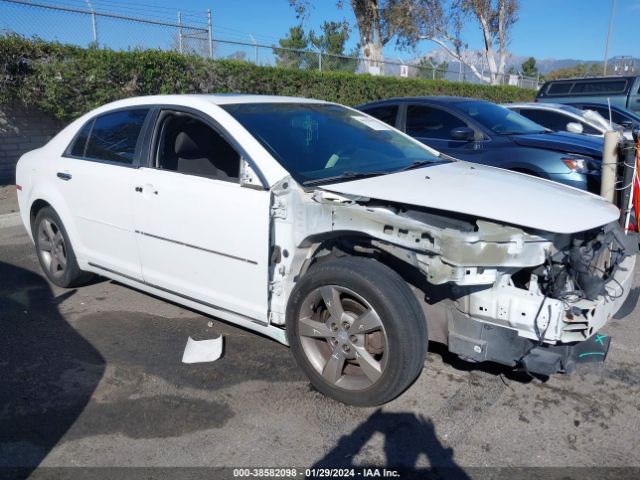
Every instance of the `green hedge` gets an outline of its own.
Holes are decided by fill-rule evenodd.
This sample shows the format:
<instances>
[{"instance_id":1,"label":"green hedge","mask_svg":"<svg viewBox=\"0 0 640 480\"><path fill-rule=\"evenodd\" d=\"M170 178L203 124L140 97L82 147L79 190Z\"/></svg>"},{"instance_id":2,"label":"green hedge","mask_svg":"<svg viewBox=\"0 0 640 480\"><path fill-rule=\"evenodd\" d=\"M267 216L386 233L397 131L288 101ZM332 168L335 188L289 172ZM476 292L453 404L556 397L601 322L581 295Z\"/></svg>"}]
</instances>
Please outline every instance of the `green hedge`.
<instances>
[{"instance_id":1,"label":"green hedge","mask_svg":"<svg viewBox=\"0 0 640 480\"><path fill-rule=\"evenodd\" d=\"M301 96L328 100L351 105L393 96L434 95L458 95L485 99L497 102L525 101L534 99L535 91L508 86L490 86L435 80L406 79L337 72L321 72L256 66L247 62L223 60L210 60L195 56L157 50L121 51L93 48L84 48L9 35L0 37L0 103L17 101L36 107L60 120L69 120L107 102L122 98L139 95L182 93L226 93L230 92Z\"/></svg>"}]
</instances>

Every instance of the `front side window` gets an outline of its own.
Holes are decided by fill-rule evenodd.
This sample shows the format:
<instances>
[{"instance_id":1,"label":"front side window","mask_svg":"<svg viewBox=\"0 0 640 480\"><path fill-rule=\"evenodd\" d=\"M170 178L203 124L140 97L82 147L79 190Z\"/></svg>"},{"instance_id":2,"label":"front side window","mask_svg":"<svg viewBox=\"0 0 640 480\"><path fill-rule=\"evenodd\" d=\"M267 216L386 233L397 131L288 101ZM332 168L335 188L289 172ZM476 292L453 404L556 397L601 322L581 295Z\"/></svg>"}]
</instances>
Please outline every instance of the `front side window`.
<instances>
[{"instance_id":1,"label":"front side window","mask_svg":"<svg viewBox=\"0 0 640 480\"><path fill-rule=\"evenodd\" d=\"M608 124L611 112L611 121L616 124L620 124L628 119L613 109L609 113L609 109L605 106L590 105L584 108L595 111L603 117Z\"/></svg>"},{"instance_id":2,"label":"front side window","mask_svg":"<svg viewBox=\"0 0 640 480\"><path fill-rule=\"evenodd\" d=\"M295 180L303 184L324 183L362 176L381 175L427 163L438 163L442 161L432 150L396 131L383 122L339 105L314 103L258 103L254 104L230 104L221 106L258 140L262 145L292 176Z\"/></svg>"},{"instance_id":3,"label":"front side window","mask_svg":"<svg viewBox=\"0 0 640 480\"><path fill-rule=\"evenodd\" d=\"M584 122L579 122L581 123L583 127L583 132L581 133L592 135L602 135L603 132L588 124Z\"/></svg>"},{"instance_id":4,"label":"front side window","mask_svg":"<svg viewBox=\"0 0 640 480\"><path fill-rule=\"evenodd\" d=\"M218 132L202 121L190 115L172 112L164 112L159 121L159 137L157 153L157 168L189 175L200 176L224 181L237 182L239 178L240 156L237 152Z\"/></svg>"},{"instance_id":5,"label":"front side window","mask_svg":"<svg viewBox=\"0 0 640 480\"><path fill-rule=\"evenodd\" d=\"M113 162L126 165L133 165L138 140L149 109L144 108L119 111L102 115L85 125L79 133L70 150L71 155L89 159Z\"/></svg>"},{"instance_id":6,"label":"front side window","mask_svg":"<svg viewBox=\"0 0 640 480\"><path fill-rule=\"evenodd\" d=\"M467 127L465 122L453 115L440 109L421 105L410 105L407 107L406 120L406 133L414 137L418 137L436 139L451 139L451 130L458 127Z\"/></svg>"}]
</instances>

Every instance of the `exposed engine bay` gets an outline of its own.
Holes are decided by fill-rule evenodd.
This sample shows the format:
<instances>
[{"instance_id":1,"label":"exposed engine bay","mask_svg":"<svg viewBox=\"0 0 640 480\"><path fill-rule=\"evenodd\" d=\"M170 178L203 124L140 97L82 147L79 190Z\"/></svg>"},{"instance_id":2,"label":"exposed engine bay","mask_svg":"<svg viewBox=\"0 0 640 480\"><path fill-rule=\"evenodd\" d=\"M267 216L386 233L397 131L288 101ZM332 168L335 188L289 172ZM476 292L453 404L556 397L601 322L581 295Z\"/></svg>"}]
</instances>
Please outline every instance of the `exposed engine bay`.
<instances>
[{"instance_id":1,"label":"exposed engine bay","mask_svg":"<svg viewBox=\"0 0 640 480\"><path fill-rule=\"evenodd\" d=\"M556 233L502 224L461 214L337 194L321 190L304 191L285 182L274 190L275 198L272 210L274 251L271 285L271 324L283 325L287 296L297 278L313 264L331 256L350 255L372 256L391 267L409 283L421 302L427 319L430 340L447 344L450 350L466 359L474 361L492 360L516 366L531 349L585 341L594 335L620 307L627 297L635 266L636 238L626 236L617 222L573 234ZM551 370L568 370L561 360Z\"/></svg>"}]
</instances>

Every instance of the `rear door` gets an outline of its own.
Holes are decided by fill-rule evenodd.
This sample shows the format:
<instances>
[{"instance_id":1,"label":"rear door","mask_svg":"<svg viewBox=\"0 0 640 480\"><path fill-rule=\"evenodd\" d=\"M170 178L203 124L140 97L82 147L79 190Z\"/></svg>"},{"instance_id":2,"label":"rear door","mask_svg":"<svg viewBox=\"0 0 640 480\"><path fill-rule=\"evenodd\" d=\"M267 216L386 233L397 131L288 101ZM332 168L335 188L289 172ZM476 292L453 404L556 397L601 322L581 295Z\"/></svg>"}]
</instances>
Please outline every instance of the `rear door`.
<instances>
[{"instance_id":1,"label":"rear door","mask_svg":"<svg viewBox=\"0 0 640 480\"><path fill-rule=\"evenodd\" d=\"M150 108L146 107L137 107L117 110L100 115L85 124L62 157L57 177L59 187L72 213L77 237L72 240L80 258L85 259L93 266L106 271L111 271L141 280L140 262L133 224L134 187L138 182L138 167L144 142L143 137L148 125Z\"/></svg>"},{"instance_id":2,"label":"rear door","mask_svg":"<svg viewBox=\"0 0 640 480\"><path fill-rule=\"evenodd\" d=\"M269 230L270 220L270 192L265 189L248 188L240 185L239 178L241 151L227 132L205 115L173 108L161 110L155 127L149 166L140 169L140 181L137 186L135 214L143 276L146 283L213 308L238 313L260 323L267 323Z\"/></svg>"}]
</instances>

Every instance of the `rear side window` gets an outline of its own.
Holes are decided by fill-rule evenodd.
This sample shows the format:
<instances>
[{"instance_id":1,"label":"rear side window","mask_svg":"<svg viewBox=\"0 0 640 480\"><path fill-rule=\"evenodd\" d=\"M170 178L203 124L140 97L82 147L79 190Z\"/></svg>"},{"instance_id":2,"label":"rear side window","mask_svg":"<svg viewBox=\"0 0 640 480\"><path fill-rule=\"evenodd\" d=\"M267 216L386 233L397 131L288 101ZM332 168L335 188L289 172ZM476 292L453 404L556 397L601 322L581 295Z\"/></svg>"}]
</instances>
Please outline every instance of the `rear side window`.
<instances>
[{"instance_id":1,"label":"rear side window","mask_svg":"<svg viewBox=\"0 0 640 480\"><path fill-rule=\"evenodd\" d=\"M546 93L550 95L559 95L566 94L570 91L573 84L571 83L551 83L547 89Z\"/></svg>"},{"instance_id":2,"label":"rear side window","mask_svg":"<svg viewBox=\"0 0 640 480\"><path fill-rule=\"evenodd\" d=\"M628 82L624 79L618 80L600 81L576 82L571 92L573 94L605 94L624 93L626 90Z\"/></svg>"},{"instance_id":3,"label":"rear side window","mask_svg":"<svg viewBox=\"0 0 640 480\"><path fill-rule=\"evenodd\" d=\"M416 137L439 139L451 139L450 133L453 128L460 127L467 127L466 123L457 117L449 113L442 110L426 106L416 105L411 105L407 107L406 120L406 133L411 136Z\"/></svg>"},{"instance_id":4,"label":"rear side window","mask_svg":"<svg viewBox=\"0 0 640 480\"><path fill-rule=\"evenodd\" d=\"M396 122L398 107L397 105L386 105L384 106L375 107L364 110L363 111L368 114L379 119L392 126L395 126Z\"/></svg>"},{"instance_id":5,"label":"rear side window","mask_svg":"<svg viewBox=\"0 0 640 480\"><path fill-rule=\"evenodd\" d=\"M70 155L89 159L114 162L129 166L134 163L135 154L141 131L149 109L142 108L119 111L102 115L89 122L80 130L69 151Z\"/></svg>"},{"instance_id":6,"label":"rear side window","mask_svg":"<svg viewBox=\"0 0 640 480\"><path fill-rule=\"evenodd\" d=\"M86 147L88 138L94 123L94 118L92 120L86 123L79 132L69 150L69 153L73 156L80 157L84 157L86 153Z\"/></svg>"}]
</instances>

